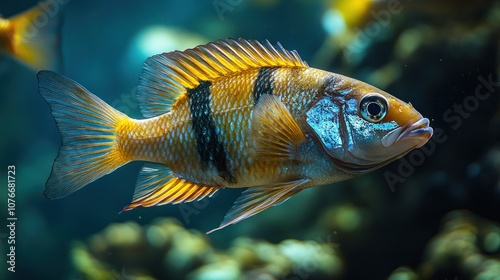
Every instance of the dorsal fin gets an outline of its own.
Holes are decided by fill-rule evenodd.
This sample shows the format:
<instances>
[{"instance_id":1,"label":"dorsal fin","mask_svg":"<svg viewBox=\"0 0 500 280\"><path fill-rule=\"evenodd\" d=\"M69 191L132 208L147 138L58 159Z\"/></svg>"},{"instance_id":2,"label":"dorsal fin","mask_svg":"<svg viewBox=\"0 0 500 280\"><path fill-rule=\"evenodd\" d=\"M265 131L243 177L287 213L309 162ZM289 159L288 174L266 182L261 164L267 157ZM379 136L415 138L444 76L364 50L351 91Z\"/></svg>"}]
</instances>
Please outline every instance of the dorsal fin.
<instances>
[{"instance_id":1,"label":"dorsal fin","mask_svg":"<svg viewBox=\"0 0 500 280\"><path fill-rule=\"evenodd\" d=\"M225 39L199 46L183 51L176 51L152 56L146 60L137 89L137 95L142 114L146 117L153 117L168 112L175 101L189 89L195 88L202 81L212 81L218 78L254 68L267 67L308 67L307 63L302 60L296 51L287 51L278 43L275 48L268 40L263 43L254 40L236 39Z\"/></svg>"}]
</instances>

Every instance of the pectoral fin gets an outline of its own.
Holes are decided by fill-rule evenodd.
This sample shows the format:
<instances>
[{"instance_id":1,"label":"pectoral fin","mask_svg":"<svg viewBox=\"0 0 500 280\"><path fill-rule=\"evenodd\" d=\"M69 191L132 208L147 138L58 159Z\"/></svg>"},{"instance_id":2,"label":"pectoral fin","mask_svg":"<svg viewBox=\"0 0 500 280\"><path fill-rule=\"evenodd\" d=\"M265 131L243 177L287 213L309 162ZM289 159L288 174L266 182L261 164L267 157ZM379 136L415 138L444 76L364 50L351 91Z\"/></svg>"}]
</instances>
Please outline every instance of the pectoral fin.
<instances>
[{"instance_id":1,"label":"pectoral fin","mask_svg":"<svg viewBox=\"0 0 500 280\"><path fill-rule=\"evenodd\" d=\"M296 158L297 148L302 142L306 140L306 137L289 111L284 104L280 101L278 97L271 95L262 95L254 110L252 120L252 133L255 157L260 160L292 160Z\"/></svg>"},{"instance_id":2,"label":"pectoral fin","mask_svg":"<svg viewBox=\"0 0 500 280\"><path fill-rule=\"evenodd\" d=\"M271 206L278 205L302 190L299 187L309 181L309 179L299 179L301 180L296 180L268 186L251 187L244 191L227 214L219 227L211 230L206 234L209 234L225 227L229 225L237 223L258 213L266 209Z\"/></svg>"}]
</instances>

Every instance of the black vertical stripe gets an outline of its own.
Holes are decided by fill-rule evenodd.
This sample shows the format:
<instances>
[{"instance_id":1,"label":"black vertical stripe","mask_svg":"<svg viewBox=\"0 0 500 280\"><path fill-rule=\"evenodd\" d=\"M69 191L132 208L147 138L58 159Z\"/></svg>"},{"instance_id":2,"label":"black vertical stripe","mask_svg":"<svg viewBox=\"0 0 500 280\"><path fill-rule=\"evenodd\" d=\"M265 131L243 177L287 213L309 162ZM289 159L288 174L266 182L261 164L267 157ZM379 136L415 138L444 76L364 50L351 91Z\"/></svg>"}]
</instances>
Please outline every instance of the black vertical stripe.
<instances>
[{"instance_id":1,"label":"black vertical stripe","mask_svg":"<svg viewBox=\"0 0 500 280\"><path fill-rule=\"evenodd\" d=\"M199 86L195 88L187 90L187 94L190 99L190 109L192 121L192 127L195 133L197 150L202 166L204 169L208 168L210 164L214 165L218 171L218 175L228 182L235 182L234 176L229 168L226 157L227 157L223 144L218 137L210 105L210 89L211 83L207 81L201 81Z\"/></svg>"},{"instance_id":2,"label":"black vertical stripe","mask_svg":"<svg viewBox=\"0 0 500 280\"><path fill-rule=\"evenodd\" d=\"M274 84L273 86L274 79L273 75L274 71L278 70L280 68L276 67L264 67L260 68L256 79L254 84L253 91L254 104L256 104L260 98L263 94L268 94L272 95L273 94Z\"/></svg>"}]
</instances>

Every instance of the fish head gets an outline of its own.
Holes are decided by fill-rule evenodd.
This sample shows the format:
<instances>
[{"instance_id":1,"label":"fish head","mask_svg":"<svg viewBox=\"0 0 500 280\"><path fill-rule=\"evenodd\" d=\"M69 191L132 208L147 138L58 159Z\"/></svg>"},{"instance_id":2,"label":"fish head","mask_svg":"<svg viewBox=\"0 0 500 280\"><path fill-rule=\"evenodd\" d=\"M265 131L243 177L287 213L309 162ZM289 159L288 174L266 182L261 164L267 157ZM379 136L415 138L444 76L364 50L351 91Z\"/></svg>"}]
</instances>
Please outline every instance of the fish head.
<instances>
[{"instance_id":1,"label":"fish head","mask_svg":"<svg viewBox=\"0 0 500 280\"><path fill-rule=\"evenodd\" d=\"M333 84L325 89L325 94L313 102L305 112L307 125L313 138L320 143L334 165L350 174L362 174L380 167L404 155L414 149L423 146L432 136L433 130L429 125L429 119L425 118L411 105L381 90L362 82L342 76L342 80L338 79L332 82Z\"/></svg>"}]
</instances>

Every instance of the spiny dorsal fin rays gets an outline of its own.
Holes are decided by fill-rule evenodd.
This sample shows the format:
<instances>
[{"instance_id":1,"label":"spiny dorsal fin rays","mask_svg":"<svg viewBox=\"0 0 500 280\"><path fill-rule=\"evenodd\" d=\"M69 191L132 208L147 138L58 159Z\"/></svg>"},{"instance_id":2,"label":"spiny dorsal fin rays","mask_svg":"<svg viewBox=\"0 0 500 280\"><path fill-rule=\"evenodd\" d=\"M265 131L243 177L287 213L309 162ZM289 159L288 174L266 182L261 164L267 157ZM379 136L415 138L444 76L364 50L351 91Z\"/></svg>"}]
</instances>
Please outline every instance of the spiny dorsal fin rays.
<instances>
[{"instance_id":1,"label":"spiny dorsal fin rays","mask_svg":"<svg viewBox=\"0 0 500 280\"><path fill-rule=\"evenodd\" d=\"M211 196L220 188L211 186L201 185L189 182L174 176L167 166L156 164L147 164L140 172L136 188L132 202L121 211L126 211L140 206L147 207L168 204L168 203L175 204L183 202L190 202L196 200L201 200L207 196Z\"/></svg>"},{"instance_id":2,"label":"spiny dorsal fin rays","mask_svg":"<svg viewBox=\"0 0 500 280\"><path fill-rule=\"evenodd\" d=\"M290 181L268 186L252 187L244 191L231 208L224 218L224 219L220 226L207 232L208 234L221 229L229 225L237 223L254 215L263 211L271 206L278 205L302 190L300 187L311 180L309 179L300 179L298 180Z\"/></svg>"},{"instance_id":3,"label":"spiny dorsal fin rays","mask_svg":"<svg viewBox=\"0 0 500 280\"><path fill-rule=\"evenodd\" d=\"M176 51L152 56L146 60L137 91L137 96L142 113L146 117L154 117L168 112L175 101L189 89L195 88L202 81L212 81L220 77L229 75L255 68L264 67L308 67L307 63L302 60L296 51L287 51L278 43L275 48L268 40L263 43L254 40L236 39L225 39L183 51Z\"/></svg>"}]
</instances>

